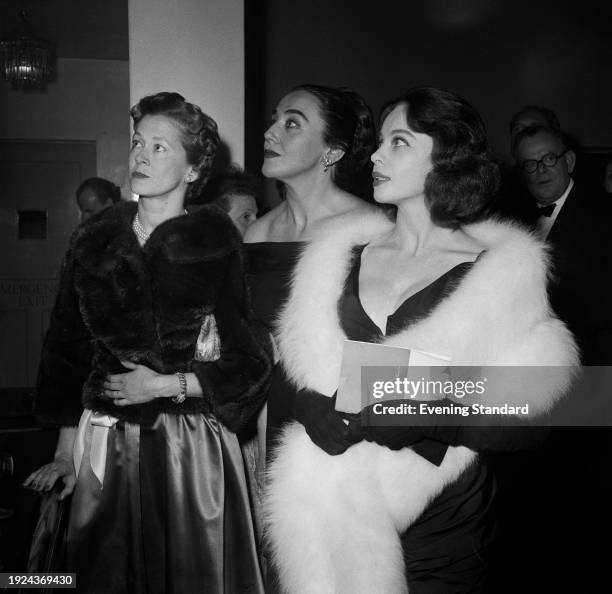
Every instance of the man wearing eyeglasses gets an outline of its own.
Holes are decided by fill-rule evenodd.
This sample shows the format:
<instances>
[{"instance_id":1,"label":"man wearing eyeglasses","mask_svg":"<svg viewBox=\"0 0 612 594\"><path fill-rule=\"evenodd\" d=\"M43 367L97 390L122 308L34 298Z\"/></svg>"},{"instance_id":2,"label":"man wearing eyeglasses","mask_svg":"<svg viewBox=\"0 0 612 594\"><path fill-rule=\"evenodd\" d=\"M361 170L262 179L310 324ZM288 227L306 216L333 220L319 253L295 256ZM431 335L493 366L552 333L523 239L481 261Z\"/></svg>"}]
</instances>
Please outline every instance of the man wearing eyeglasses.
<instances>
[{"instance_id":1,"label":"man wearing eyeglasses","mask_svg":"<svg viewBox=\"0 0 612 594\"><path fill-rule=\"evenodd\" d=\"M547 238L574 185L571 175L574 169L576 158L575 153L567 148L561 130L539 126L531 126L524 129L517 135L514 148L517 165L521 171L528 191L537 203L539 214L537 225L542 237Z\"/></svg>"},{"instance_id":2,"label":"man wearing eyeglasses","mask_svg":"<svg viewBox=\"0 0 612 594\"><path fill-rule=\"evenodd\" d=\"M549 293L552 307L574 334L580 346L583 365L612 365L612 214L609 203L592 194L571 177L576 161L575 152L569 150L562 132L549 127L530 126L518 133L514 147L516 164L528 191L538 207L537 230L550 245L553 267ZM590 578L608 564L594 534L608 534L612 528L612 477L608 470L612 452L612 427L577 427L553 429L539 463L538 474L533 478L547 503L549 514L543 521L544 530L550 534L549 558L554 558L560 567L569 567L572 571L559 573L564 581L570 576L582 576L583 582L576 591L583 591ZM609 402L609 386L600 383L582 384L560 405L573 414L572 420L578 424L609 423L610 410L602 396ZM586 410L590 421L580 421ZM567 582L564 589L573 589Z\"/></svg>"},{"instance_id":3,"label":"man wearing eyeglasses","mask_svg":"<svg viewBox=\"0 0 612 594\"><path fill-rule=\"evenodd\" d=\"M555 278L550 290L551 303L559 317L566 322L577 338L582 352L583 363L589 365L612 365L612 324L610 317L612 299L610 277L612 262L611 226L612 214L609 204L597 196L592 196L571 178L576 161L576 154L567 147L564 136L560 130L539 126L531 126L521 131L516 138L515 151L516 163L521 172L528 191L537 204L539 212L537 226L540 233L552 246Z\"/></svg>"}]
</instances>

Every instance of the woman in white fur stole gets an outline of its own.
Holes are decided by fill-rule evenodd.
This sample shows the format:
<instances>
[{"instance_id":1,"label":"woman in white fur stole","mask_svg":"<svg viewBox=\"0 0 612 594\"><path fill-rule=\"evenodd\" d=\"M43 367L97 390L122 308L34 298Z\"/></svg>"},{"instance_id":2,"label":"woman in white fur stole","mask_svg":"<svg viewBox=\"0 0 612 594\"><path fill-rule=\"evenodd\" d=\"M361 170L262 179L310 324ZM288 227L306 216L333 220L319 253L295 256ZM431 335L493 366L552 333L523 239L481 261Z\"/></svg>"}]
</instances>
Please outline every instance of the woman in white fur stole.
<instances>
[{"instance_id":1,"label":"woman in white fur stole","mask_svg":"<svg viewBox=\"0 0 612 594\"><path fill-rule=\"evenodd\" d=\"M531 416L545 414L567 389L578 358L572 336L550 310L546 295L547 257L545 245L526 232L509 224L481 219L498 185L499 171L489 157L484 124L475 110L463 98L434 88L420 87L413 89L383 109L379 149L373 154L374 196L378 202L398 206L394 225L381 215L348 216L307 247L294 272L291 295L279 319L277 337L284 371L295 390L269 394L269 407L278 399L290 399L294 420L282 429L269 469L269 486L266 503L268 536L280 590L294 594L483 592L487 551L493 529L491 509L494 487L481 451L519 448L532 435L529 428L368 427L352 420L349 426L333 408L345 338L416 349L449 357L453 366L558 366L536 385L509 386L504 394L484 394L482 404L530 404Z\"/></svg>"}]
</instances>

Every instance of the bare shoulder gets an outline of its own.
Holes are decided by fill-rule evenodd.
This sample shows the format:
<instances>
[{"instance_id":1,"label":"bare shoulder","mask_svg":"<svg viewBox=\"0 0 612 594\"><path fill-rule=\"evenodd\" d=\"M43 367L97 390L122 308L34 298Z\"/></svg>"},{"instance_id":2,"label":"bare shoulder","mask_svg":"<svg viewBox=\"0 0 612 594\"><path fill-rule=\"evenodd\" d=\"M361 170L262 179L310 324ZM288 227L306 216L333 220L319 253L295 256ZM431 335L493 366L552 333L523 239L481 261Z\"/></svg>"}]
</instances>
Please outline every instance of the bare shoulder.
<instances>
[{"instance_id":1,"label":"bare shoulder","mask_svg":"<svg viewBox=\"0 0 612 594\"><path fill-rule=\"evenodd\" d=\"M335 205L335 208L331 209L318 219L311 229L311 233L317 236L339 226L352 226L355 224L367 224L368 217L379 216L384 213L379 207L349 194L345 194L341 203Z\"/></svg>"},{"instance_id":2,"label":"bare shoulder","mask_svg":"<svg viewBox=\"0 0 612 594\"><path fill-rule=\"evenodd\" d=\"M353 216L361 216L381 212L381 209L375 204L366 201L354 195L347 193L343 193L341 205L330 218Z\"/></svg>"},{"instance_id":3,"label":"bare shoulder","mask_svg":"<svg viewBox=\"0 0 612 594\"><path fill-rule=\"evenodd\" d=\"M244 243L255 243L267 241L269 240L270 230L271 226L276 218L276 208L275 208L256 220L247 227L243 239Z\"/></svg>"},{"instance_id":4,"label":"bare shoulder","mask_svg":"<svg viewBox=\"0 0 612 594\"><path fill-rule=\"evenodd\" d=\"M350 211L354 212L365 213L374 213L380 211L380 207L374 203L369 202L356 196L352 194L346 194L347 200L347 205Z\"/></svg>"}]
</instances>

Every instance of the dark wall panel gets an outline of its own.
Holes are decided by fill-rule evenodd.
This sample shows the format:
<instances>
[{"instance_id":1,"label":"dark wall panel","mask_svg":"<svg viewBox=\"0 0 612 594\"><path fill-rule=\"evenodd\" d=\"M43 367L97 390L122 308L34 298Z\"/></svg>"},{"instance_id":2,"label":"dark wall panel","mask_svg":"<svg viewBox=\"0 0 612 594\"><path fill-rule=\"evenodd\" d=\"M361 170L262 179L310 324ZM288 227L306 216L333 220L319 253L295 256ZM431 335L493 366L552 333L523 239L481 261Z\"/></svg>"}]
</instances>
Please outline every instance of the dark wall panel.
<instances>
[{"instance_id":1,"label":"dark wall panel","mask_svg":"<svg viewBox=\"0 0 612 594\"><path fill-rule=\"evenodd\" d=\"M586 0L582 2L541 0L381 0L377 2L358 0L310 0L306 2L288 2L284 0L265 0L263 35L264 44L263 109L260 122L247 124L252 128L259 127L261 132L270 112L282 94L293 85L305 82L349 86L362 93L376 112L386 100L412 85L430 84L444 87L462 94L480 110L488 126L493 146L503 158L508 156L507 123L513 112L528 102L547 105L557 112L565 128L586 147L612 146L612 35L612 3Z\"/></svg>"}]
</instances>

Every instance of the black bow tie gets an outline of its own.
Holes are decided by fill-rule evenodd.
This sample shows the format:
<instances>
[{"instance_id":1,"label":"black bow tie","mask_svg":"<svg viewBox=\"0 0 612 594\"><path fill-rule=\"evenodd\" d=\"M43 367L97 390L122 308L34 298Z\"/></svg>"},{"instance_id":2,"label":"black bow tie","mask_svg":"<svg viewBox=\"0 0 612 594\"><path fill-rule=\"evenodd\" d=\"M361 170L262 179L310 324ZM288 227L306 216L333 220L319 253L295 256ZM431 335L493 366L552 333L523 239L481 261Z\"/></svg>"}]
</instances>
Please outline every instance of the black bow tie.
<instances>
[{"instance_id":1,"label":"black bow tie","mask_svg":"<svg viewBox=\"0 0 612 594\"><path fill-rule=\"evenodd\" d=\"M545 206L538 207L538 216L540 217L544 216L545 217L550 217L552 214L556 206L557 205L553 203Z\"/></svg>"}]
</instances>

